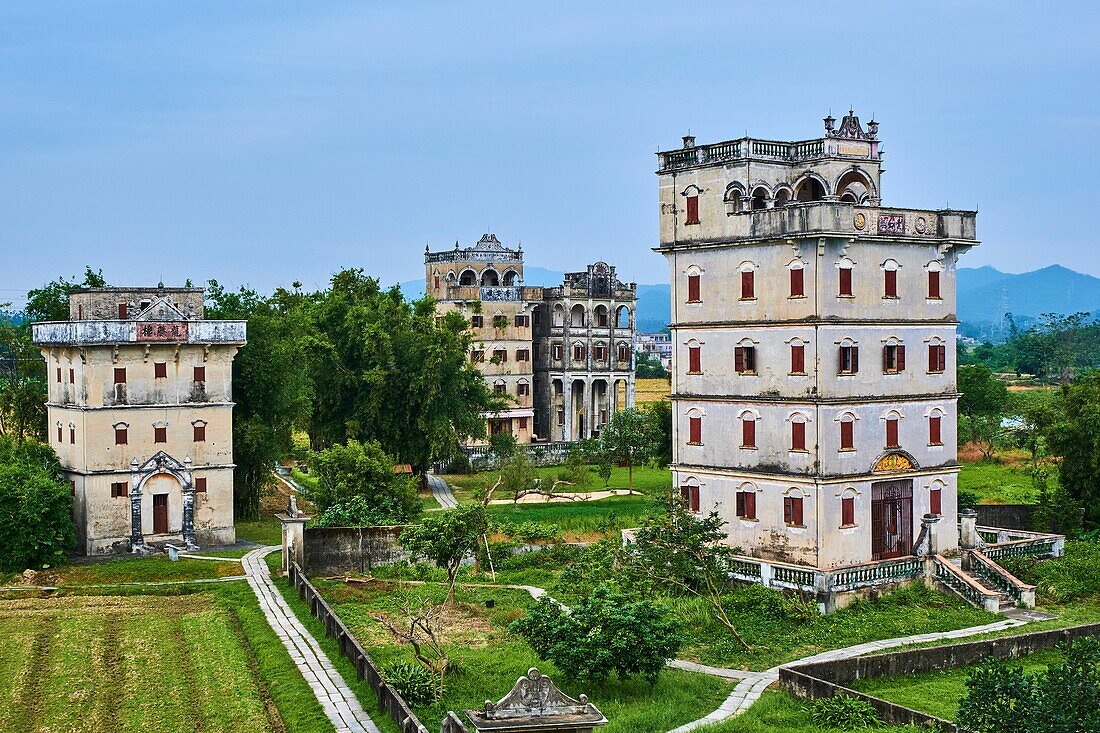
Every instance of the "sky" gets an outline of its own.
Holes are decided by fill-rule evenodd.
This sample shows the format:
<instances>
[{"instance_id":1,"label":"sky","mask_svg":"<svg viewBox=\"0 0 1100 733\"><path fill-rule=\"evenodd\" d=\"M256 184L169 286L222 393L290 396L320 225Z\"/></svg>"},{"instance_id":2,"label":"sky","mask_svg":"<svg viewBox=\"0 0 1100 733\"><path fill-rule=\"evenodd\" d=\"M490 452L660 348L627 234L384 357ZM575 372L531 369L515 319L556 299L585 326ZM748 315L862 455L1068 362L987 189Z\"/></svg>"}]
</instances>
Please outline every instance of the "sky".
<instances>
[{"instance_id":1,"label":"sky","mask_svg":"<svg viewBox=\"0 0 1100 733\"><path fill-rule=\"evenodd\" d=\"M523 244L528 264L571 271L599 258L617 265L622 278L650 284L668 279L663 258L651 251L657 240L656 150L675 148L689 130L703 144L747 135L788 141L821 136L823 116L841 117L851 106L864 121L876 117L885 153L884 205L977 208L980 245L961 264L1020 272L1056 263L1100 276L1094 209L1100 199L1100 3L932 2L851 3L447 2L34 2L0 4L0 299L19 304L27 289L91 265L115 285L217 281L267 290L296 281L319 288L342 267L360 267L386 284L423 276L423 251L470 244L490 229L506 244Z\"/></svg>"}]
</instances>

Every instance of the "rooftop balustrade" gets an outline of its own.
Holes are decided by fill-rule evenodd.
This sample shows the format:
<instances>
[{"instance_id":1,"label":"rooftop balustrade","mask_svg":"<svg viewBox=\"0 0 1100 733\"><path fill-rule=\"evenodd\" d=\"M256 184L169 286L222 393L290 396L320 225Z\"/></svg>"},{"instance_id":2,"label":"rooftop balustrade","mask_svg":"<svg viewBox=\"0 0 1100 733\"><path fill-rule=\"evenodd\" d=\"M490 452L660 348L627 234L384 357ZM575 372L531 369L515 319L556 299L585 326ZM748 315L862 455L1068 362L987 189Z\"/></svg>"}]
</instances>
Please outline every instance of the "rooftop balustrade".
<instances>
[{"instance_id":1,"label":"rooftop balustrade","mask_svg":"<svg viewBox=\"0 0 1100 733\"><path fill-rule=\"evenodd\" d=\"M90 321L45 322L32 324L33 339L36 344L74 346L137 343L181 343L210 344L214 343L241 344L246 343L246 321L212 320L170 321L96 320Z\"/></svg>"}]
</instances>

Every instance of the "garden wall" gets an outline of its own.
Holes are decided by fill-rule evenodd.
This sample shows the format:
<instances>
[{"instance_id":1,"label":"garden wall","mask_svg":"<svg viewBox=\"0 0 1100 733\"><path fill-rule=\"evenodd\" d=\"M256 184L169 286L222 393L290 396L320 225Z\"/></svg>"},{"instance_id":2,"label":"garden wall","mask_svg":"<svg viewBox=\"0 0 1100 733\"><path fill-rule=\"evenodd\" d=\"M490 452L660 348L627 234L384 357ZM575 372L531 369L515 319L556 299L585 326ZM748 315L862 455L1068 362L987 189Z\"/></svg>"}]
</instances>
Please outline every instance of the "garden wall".
<instances>
[{"instance_id":1,"label":"garden wall","mask_svg":"<svg viewBox=\"0 0 1100 733\"><path fill-rule=\"evenodd\" d=\"M410 557L397 540L404 526L385 526L383 527L319 528L307 527L304 531L305 566L304 570L307 574L316 576L348 574L366 574L375 566L398 562Z\"/></svg>"},{"instance_id":2,"label":"garden wall","mask_svg":"<svg viewBox=\"0 0 1100 733\"><path fill-rule=\"evenodd\" d=\"M784 689L802 698L817 699L842 694L868 701L886 722L897 725L923 725L937 724L956 731L954 723L850 689L846 686L858 680L880 677L896 677L975 665L990 657L1001 659L1017 658L1041 650L1050 649L1061 643L1083 637L1100 636L1100 622L1070 628L1036 632L990 640L978 641L785 667L779 670L780 685Z\"/></svg>"},{"instance_id":3,"label":"garden wall","mask_svg":"<svg viewBox=\"0 0 1100 733\"><path fill-rule=\"evenodd\" d=\"M1033 517L1036 509L1036 505L1018 504L1011 504L995 505L980 504L975 507L978 515L977 520L978 526L1033 531Z\"/></svg>"}]
</instances>

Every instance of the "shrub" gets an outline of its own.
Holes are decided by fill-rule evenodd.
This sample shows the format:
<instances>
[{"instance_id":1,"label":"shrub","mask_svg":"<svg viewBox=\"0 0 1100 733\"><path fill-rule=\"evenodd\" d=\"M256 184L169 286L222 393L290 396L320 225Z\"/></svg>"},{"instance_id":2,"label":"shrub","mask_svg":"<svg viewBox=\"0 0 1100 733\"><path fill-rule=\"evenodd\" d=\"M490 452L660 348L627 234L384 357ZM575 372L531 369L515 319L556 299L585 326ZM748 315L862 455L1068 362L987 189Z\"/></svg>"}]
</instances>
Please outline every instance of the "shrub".
<instances>
[{"instance_id":1,"label":"shrub","mask_svg":"<svg viewBox=\"0 0 1100 733\"><path fill-rule=\"evenodd\" d=\"M415 479L406 475L394 474L394 461L375 440L362 443L350 439L346 445L336 445L326 450L310 454L310 473L318 478L316 486L308 488L307 496L321 513L336 505L346 505L358 496L366 503L368 516L383 518L386 523L401 524L419 515L422 510Z\"/></svg>"},{"instance_id":2,"label":"shrub","mask_svg":"<svg viewBox=\"0 0 1100 733\"><path fill-rule=\"evenodd\" d=\"M561 530L559 525L551 523L536 521L526 521L517 523L504 520L496 523L495 528L510 537L528 543L539 541L556 541L561 539Z\"/></svg>"},{"instance_id":3,"label":"shrub","mask_svg":"<svg viewBox=\"0 0 1100 733\"><path fill-rule=\"evenodd\" d=\"M1100 572L1096 572L1100 564L1100 542L1091 541L1067 541L1064 557L1033 564L1031 567L1018 568L1028 576L1028 581L1035 584L1043 595L1057 602L1063 602L1081 598L1100 596Z\"/></svg>"},{"instance_id":4,"label":"shrub","mask_svg":"<svg viewBox=\"0 0 1100 733\"><path fill-rule=\"evenodd\" d=\"M511 631L524 637L541 659L551 661L568 676L590 682L600 682L614 672L621 680L638 673L654 685L667 661L675 656L682 643L676 624L661 607L632 595L613 591L602 585L570 610L546 597L540 598L527 617L512 622Z\"/></svg>"},{"instance_id":5,"label":"shrub","mask_svg":"<svg viewBox=\"0 0 1100 733\"><path fill-rule=\"evenodd\" d=\"M816 605L798 595L787 595L779 591L756 584L750 584L739 587L730 594L723 604L734 614L754 615L772 621L810 622L819 618L820 613Z\"/></svg>"},{"instance_id":6,"label":"shrub","mask_svg":"<svg viewBox=\"0 0 1100 733\"><path fill-rule=\"evenodd\" d=\"M460 451L450 462L448 469L451 473L460 474L468 474L472 473L472 466L469 458L465 453Z\"/></svg>"},{"instance_id":7,"label":"shrub","mask_svg":"<svg viewBox=\"0 0 1100 733\"><path fill-rule=\"evenodd\" d=\"M430 671L422 666L403 661L399 661L391 664L381 670L382 676L387 684L393 689L411 706L416 706L428 704L436 700L439 692L439 682L436 676Z\"/></svg>"},{"instance_id":8,"label":"shrub","mask_svg":"<svg viewBox=\"0 0 1100 733\"><path fill-rule=\"evenodd\" d=\"M811 705L811 714L814 721L818 725L847 730L854 730L878 727L882 722L873 706L868 702L864 700L844 695L838 695L818 700Z\"/></svg>"},{"instance_id":9,"label":"shrub","mask_svg":"<svg viewBox=\"0 0 1100 733\"><path fill-rule=\"evenodd\" d=\"M957 493L958 510L975 509L980 502L980 496L975 492L961 488Z\"/></svg>"},{"instance_id":10,"label":"shrub","mask_svg":"<svg viewBox=\"0 0 1100 733\"><path fill-rule=\"evenodd\" d=\"M0 506L5 507L0 513L0 569L17 571L32 567L43 567L63 561L76 540L71 514L72 501L69 487L61 478L61 468L55 453L48 445L32 441L18 441L6 436L0 436Z\"/></svg>"}]
</instances>

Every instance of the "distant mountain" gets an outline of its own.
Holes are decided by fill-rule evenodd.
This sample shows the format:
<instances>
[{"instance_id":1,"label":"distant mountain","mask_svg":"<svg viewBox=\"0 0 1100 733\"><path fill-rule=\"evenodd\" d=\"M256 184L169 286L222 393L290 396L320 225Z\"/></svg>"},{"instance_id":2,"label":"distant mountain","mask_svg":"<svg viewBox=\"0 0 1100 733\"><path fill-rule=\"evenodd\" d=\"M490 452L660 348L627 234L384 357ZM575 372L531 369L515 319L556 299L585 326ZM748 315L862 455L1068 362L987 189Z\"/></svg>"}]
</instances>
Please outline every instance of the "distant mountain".
<instances>
[{"instance_id":1,"label":"distant mountain","mask_svg":"<svg viewBox=\"0 0 1100 733\"><path fill-rule=\"evenodd\" d=\"M958 314L961 322L999 322L1005 312L1012 314L1015 319L1031 320L1050 312L1066 314L1078 312L1091 312L1100 308L1100 278L1076 272L1060 265L1052 265L1038 270L1017 274L1004 273L988 266L977 268L959 268L958 273Z\"/></svg>"}]
</instances>

